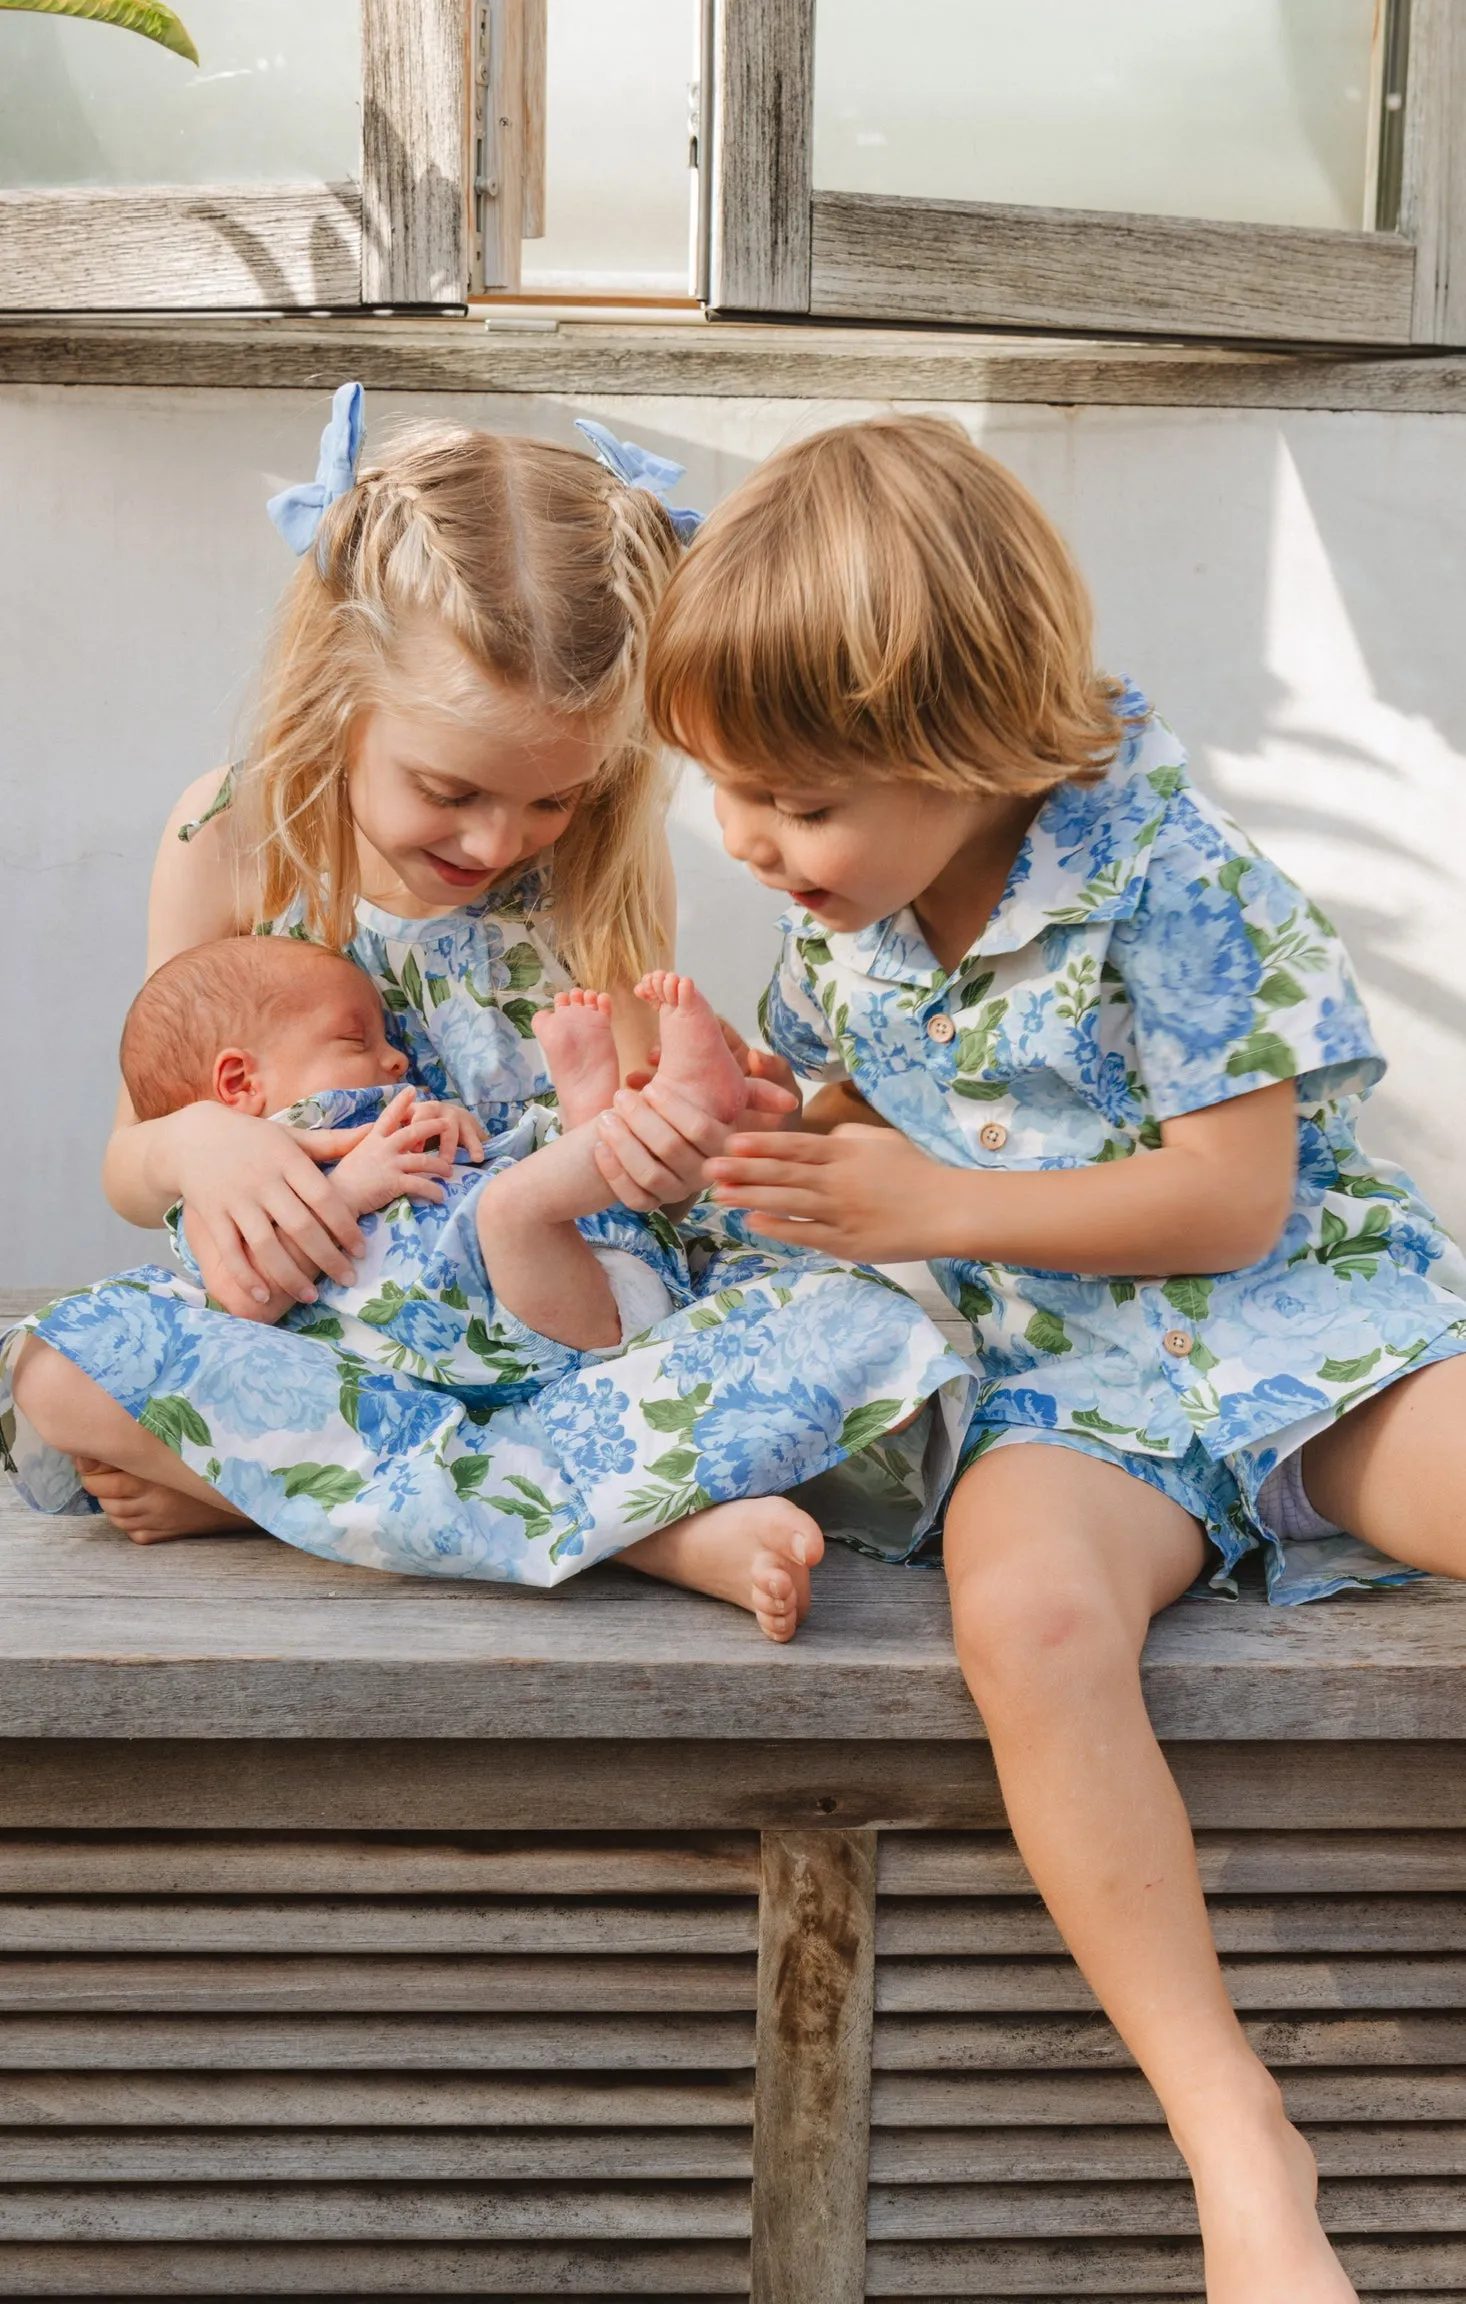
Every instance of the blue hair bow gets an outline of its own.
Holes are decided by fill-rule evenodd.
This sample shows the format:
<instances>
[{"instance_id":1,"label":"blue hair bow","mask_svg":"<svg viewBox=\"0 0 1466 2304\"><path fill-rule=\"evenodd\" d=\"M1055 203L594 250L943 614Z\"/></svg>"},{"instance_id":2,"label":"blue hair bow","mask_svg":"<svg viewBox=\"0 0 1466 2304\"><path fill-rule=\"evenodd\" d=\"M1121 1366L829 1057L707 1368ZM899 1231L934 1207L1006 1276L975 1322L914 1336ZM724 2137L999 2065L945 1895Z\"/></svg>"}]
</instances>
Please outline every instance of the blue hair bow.
<instances>
[{"instance_id":1,"label":"blue hair bow","mask_svg":"<svg viewBox=\"0 0 1466 2304\"><path fill-rule=\"evenodd\" d=\"M576 427L593 445L598 460L629 487L644 489L662 502L682 543L688 543L707 516L697 511L673 507L667 503L667 495L685 475L686 467L633 443L619 440L608 428L590 419L576 419Z\"/></svg>"},{"instance_id":2,"label":"blue hair bow","mask_svg":"<svg viewBox=\"0 0 1466 2304\"><path fill-rule=\"evenodd\" d=\"M354 486L364 435L364 389L358 381L341 384L333 397L331 417L323 431L315 480L283 490L268 501L267 514L290 548L301 557L313 546L325 509Z\"/></svg>"}]
</instances>

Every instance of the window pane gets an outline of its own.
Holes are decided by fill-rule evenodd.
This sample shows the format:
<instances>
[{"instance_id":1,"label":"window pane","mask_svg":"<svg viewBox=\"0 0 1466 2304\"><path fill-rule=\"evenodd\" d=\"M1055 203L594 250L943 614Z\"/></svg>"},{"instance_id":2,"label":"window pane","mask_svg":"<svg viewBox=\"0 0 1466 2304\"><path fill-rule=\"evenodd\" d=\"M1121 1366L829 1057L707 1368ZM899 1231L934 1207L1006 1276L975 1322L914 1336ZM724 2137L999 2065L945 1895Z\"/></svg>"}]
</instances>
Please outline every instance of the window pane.
<instances>
[{"instance_id":1,"label":"window pane","mask_svg":"<svg viewBox=\"0 0 1466 2304\"><path fill-rule=\"evenodd\" d=\"M529 290L686 296L690 277L689 85L696 72L697 0L549 0L545 236L525 244L523 284Z\"/></svg>"},{"instance_id":2,"label":"window pane","mask_svg":"<svg viewBox=\"0 0 1466 2304\"><path fill-rule=\"evenodd\" d=\"M91 21L0 11L0 185L6 188L340 181L360 174L360 0L177 0L201 58L199 69L137 35Z\"/></svg>"},{"instance_id":3,"label":"window pane","mask_svg":"<svg viewBox=\"0 0 1466 2304\"><path fill-rule=\"evenodd\" d=\"M900 0L817 0L815 183L825 189L1353 228L1369 221L1377 0Z\"/></svg>"}]
</instances>

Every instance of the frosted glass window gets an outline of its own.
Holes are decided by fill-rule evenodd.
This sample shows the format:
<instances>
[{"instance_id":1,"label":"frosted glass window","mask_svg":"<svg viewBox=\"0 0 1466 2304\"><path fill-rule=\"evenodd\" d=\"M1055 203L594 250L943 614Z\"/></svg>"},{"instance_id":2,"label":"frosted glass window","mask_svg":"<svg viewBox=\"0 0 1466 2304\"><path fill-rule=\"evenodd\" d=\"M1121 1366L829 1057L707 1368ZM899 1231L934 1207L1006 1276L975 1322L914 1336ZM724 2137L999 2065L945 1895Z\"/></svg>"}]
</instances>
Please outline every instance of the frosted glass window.
<instances>
[{"instance_id":1,"label":"frosted glass window","mask_svg":"<svg viewBox=\"0 0 1466 2304\"><path fill-rule=\"evenodd\" d=\"M1360 229L1373 221L1371 183L1380 0L899 0L817 0L814 182L823 189Z\"/></svg>"},{"instance_id":2,"label":"frosted glass window","mask_svg":"<svg viewBox=\"0 0 1466 2304\"><path fill-rule=\"evenodd\" d=\"M198 68L141 37L97 22L0 11L0 187L13 188L331 182L360 176L360 0L179 0L178 9L201 56Z\"/></svg>"},{"instance_id":3,"label":"frosted glass window","mask_svg":"<svg viewBox=\"0 0 1466 2304\"><path fill-rule=\"evenodd\" d=\"M532 291L686 296L690 289L689 89L697 69L697 0L550 0L547 79L546 233L524 245L523 286Z\"/></svg>"}]
</instances>

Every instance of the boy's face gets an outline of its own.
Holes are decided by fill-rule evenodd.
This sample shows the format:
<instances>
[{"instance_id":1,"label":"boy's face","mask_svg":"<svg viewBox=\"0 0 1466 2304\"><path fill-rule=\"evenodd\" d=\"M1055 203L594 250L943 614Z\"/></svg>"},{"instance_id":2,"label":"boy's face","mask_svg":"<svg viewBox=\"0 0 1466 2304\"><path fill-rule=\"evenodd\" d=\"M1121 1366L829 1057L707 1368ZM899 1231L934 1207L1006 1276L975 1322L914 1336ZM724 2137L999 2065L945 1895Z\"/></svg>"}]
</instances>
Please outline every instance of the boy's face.
<instances>
[{"instance_id":1,"label":"boy's face","mask_svg":"<svg viewBox=\"0 0 1466 2304\"><path fill-rule=\"evenodd\" d=\"M993 800L943 791L909 781L879 781L867 778L776 787L763 775L746 775L727 767L708 767L726 850L767 887L786 892L835 932L853 932L916 903L990 825L995 812Z\"/></svg>"},{"instance_id":2,"label":"boy's face","mask_svg":"<svg viewBox=\"0 0 1466 2304\"><path fill-rule=\"evenodd\" d=\"M383 1005L372 981L350 961L314 955L301 967L301 992L264 1028L251 1035L258 1045L248 1050L226 1049L215 1062L215 1084L219 1099L264 1116L281 1111L306 1096L323 1090L396 1084L407 1071L408 1057L387 1041Z\"/></svg>"}]
</instances>

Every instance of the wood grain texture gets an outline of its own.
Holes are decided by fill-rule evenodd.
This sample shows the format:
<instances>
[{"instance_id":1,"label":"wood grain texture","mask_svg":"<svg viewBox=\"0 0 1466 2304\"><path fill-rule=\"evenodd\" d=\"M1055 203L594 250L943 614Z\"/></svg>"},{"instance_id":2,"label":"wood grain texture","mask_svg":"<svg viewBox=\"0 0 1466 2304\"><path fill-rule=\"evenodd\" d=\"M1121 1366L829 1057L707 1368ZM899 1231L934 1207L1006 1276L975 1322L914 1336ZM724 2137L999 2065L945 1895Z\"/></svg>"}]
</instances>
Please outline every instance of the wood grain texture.
<instances>
[{"instance_id":1,"label":"wood grain texture","mask_svg":"<svg viewBox=\"0 0 1466 2304\"><path fill-rule=\"evenodd\" d=\"M713 172L711 208L709 291L712 306L730 311L801 314L810 310L810 218L813 140L814 0L711 0L714 9Z\"/></svg>"},{"instance_id":2,"label":"wood grain texture","mask_svg":"<svg viewBox=\"0 0 1466 2304\"><path fill-rule=\"evenodd\" d=\"M131 2073L88 2071L24 2072L0 2071L0 2130L29 2129L51 2135L71 2129L121 2130L402 2128L420 2131L491 2128L508 2131L649 2128L740 2130L752 2125L752 2081L747 2072L651 2079L632 2070L567 2078L519 2071L499 2079L438 2070L395 2077L373 2072L306 2074L239 2070L200 2075L168 2069ZM1096 2100L1098 2118L1124 2120L1128 2099L1113 2092L1144 2085L1119 2077L1080 2085L1109 2087L1111 2095ZM634 2058L637 2042L633 2034L622 2041ZM1153 2101L1142 2117L1153 2124L1157 2116ZM918 2109L928 2118L934 2115L926 2098Z\"/></svg>"},{"instance_id":3,"label":"wood grain texture","mask_svg":"<svg viewBox=\"0 0 1466 2304\"><path fill-rule=\"evenodd\" d=\"M1385 345L1410 343L1415 254L1411 243L1394 235L818 191L812 201L810 312L819 317L916 320L1330 344Z\"/></svg>"},{"instance_id":4,"label":"wood grain texture","mask_svg":"<svg viewBox=\"0 0 1466 2304\"><path fill-rule=\"evenodd\" d=\"M1466 1834L1448 1833L1298 1831L1197 1834L1197 1858L1203 1884L1209 1893L1466 1892ZM1005 1834L887 1833L880 1836L877 1881L882 1896L923 1897L1033 1896L1036 1892L1011 1837ZM0 1849L0 1883L5 1880L5 1856Z\"/></svg>"},{"instance_id":5,"label":"wood grain texture","mask_svg":"<svg viewBox=\"0 0 1466 2304\"><path fill-rule=\"evenodd\" d=\"M183 310L355 306L359 303L362 235L360 189L351 183L326 186L222 187L0 192L0 311L133 311L150 307Z\"/></svg>"},{"instance_id":6,"label":"wood grain texture","mask_svg":"<svg viewBox=\"0 0 1466 2304\"><path fill-rule=\"evenodd\" d=\"M175 2013L0 2016L0 2069L7 2071L209 2071L428 2071L451 2076L492 2072L681 2072L753 2067L754 2019L751 2007L746 2015L648 2014L409 2015L377 2012L370 2015L180 2015Z\"/></svg>"},{"instance_id":7,"label":"wood grain texture","mask_svg":"<svg viewBox=\"0 0 1466 2304\"><path fill-rule=\"evenodd\" d=\"M1222 1968L1234 2006L1247 2010L1466 2009L1466 1960L1455 1958L1397 1958L1385 1955L1319 1960L1223 1959ZM939 2010L966 2013L1034 2011L1068 2012L1098 2005L1079 1970L1066 1960L880 1960L876 1968L876 2009L882 2016ZM0 1967L0 1995L5 1991L4 1969Z\"/></svg>"},{"instance_id":8,"label":"wood grain texture","mask_svg":"<svg viewBox=\"0 0 1466 2304\"><path fill-rule=\"evenodd\" d=\"M1466 344L1466 15L1459 0L1411 0L1408 71L1401 193L1401 231L1416 245L1413 333L1419 343L1449 345Z\"/></svg>"},{"instance_id":9,"label":"wood grain texture","mask_svg":"<svg viewBox=\"0 0 1466 2304\"><path fill-rule=\"evenodd\" d=\"M223 2183L246 2185L303 2182L371 2185L511 2182L724 2181L748 2183L752 2165L751 2132L713 2128L639 2130L619 2128L573 2132L516 2130L475 2134L378 2130L360 2134L297 2130L271 2135L191 2132L163 2137L81 2132L0 2136L4 2184ZM1149 2175L1157 2152L1118 2150L1116 2173ZM1420 2129L1415 2160L1431 2159L1430 2173L1442 2173L1445 2153L1428 2154L1423 2140L1436 2131ZM1074 2154L1051 2153L1056 2171L1069 2173ZM967 2172L954 2160L951 2173L959 2177Z\"/></svg>"},{"instance_id":10,"label":"wood grain texture","mask_svg":"<svg viewBox=\"0 0 1466 2304\"><path fill-rule=\"evenodd\" d=\"M1132 2059L1103 2017L1056 2014L961 2015L920 2013L912 2015L877 2015L872 2041L875 2070L931 2073L1010 2070L1124 2070ZM1466 2013L1243 2015L1242 2029L1259 2057L1274 2070L1296 2067L1348 2068L1457 2066L1466 2064Z\"/></svg>"},{"instance_id":11,"label":"wood grain texture","mask_svg":"<svg viewBox=\"0 0 1466 2304\"><path fill-rule=\"evenodd\" d=\"M605 2185L556 2183L384 2188L360 2184L142 2184L119 2187L0 2186L0 2241L200 2240L237 2242L407 2240L435 2242L485 2240L746 2240L749 2229L748 2186L740 2182Z\"/></svg>"},{"instance_id":12,"label":"wood grain texture","mask_svg":"<svg viewBox=\"0 0 1466 2304\"><path fill-rule=\"evenodd\" d=\"M487 0L483 10L474 9L476 55L474 76L476 100L482 106L481 171L478 195L480 270L475 287L510 292L519 288L526 185L527 10L532 0Z\"/></svg>"},{"instance_id":13,"label":"wood grain texture","mask_svg":"<svg viewBox=\"0 0 1466 2304\"><path fill-rule=\"evenodd\" d=\"M765 1833L759 1945L752 2257L752 2304L793 2304L794 2299L819 2297L821 2304L859 2304L864 2295L865 2194L869 2136L876 1849L874 1832Z\"/></svg>"},{"instance_id":14,"label":"wood grain texture","mask_svg":"<svg viewBox=\"0 0 1466 2304\"><path fill-rule=\"evenodd\" d=\"M1045 2127L971 2130L905 2128L872 2134L870 2172L872 2184L1185 2182L1186 2165L1164 2126L1107 2128L1085 2124L1074 2128ZM1453 2177L1466 2175L1466 2126L1421 2123L1402 2126L1374 2123L1334 2127L1309 2124L1306 2131L1324 2177L1355 2179L1379 2177ZM68 2143L65 2165L71 2173L85 2166L85 2139L74 2154ZM53 2147L44 2138L37 2147L42 2158ZM30 2164L21 2162L16 2173L28 2176Z\"/></svg>"},{"instance_id":15,"label":"wood grain texture","mask_svg":"<svg viewBox=\"0 0 1466 2304\"><path fill-rule=\"evenodd\" d=\"M518 1958L342 1958L324 1952L315 1958L237 1958L220 1961L171 1956L105 1959L0 1960L0 2013L160 2012L287 2013L297 2010L349 2013L380 2011L718 2013L753 2008L756 1995L752 1959Z\"/></svg>"},{"instance_id":16,"label":"wood grain texture","mask_svg":"<svg viewBox=\"0 0 1466 2304\"><path fill-rule=\"evenodd\" d=\"M163 2297L298 2295L349 2297L384 2294L436 2297L467 2295L672 2296L687 2304L699 2297L748 2294L748 2250L744 2243L726 2241L667 2243L367 2243L278 2245L266 2239L244 2248L194 2243L0 2244L0 2296Z\"/></svg>"},{"instance_id":17,"label":"wood grain texture","mask_svg":"<svg viewBox=\"0 0 1466 2304\"><path fill-rule=\"evenodd\" d=\"M542 237L546 229L546 135L548 48L548 0L523 0L523 101L521 238L528 239Z\"/></svg>"},{"instance_id":18,"label":"wood grain texture","mask_svg":"<svg viewBox=\"0 0 1466 2304\"><path fill-rule=\"evenodd\" d=\"M1196 2232L1195 2204L1189 2183L1071 2183L1038 2186L1012 2183L977 2185L872 2185L869 2197L870 2240L1011 2240L1113 2236L1117 2238L1180 2237ZM1466 2186L1451 2179L1404 2178L1396 2179L1324 2179L1319 2190L1319 2218L1330 2233L1405 2235L1455 2233L1466 2229Z\"/></svg>"},{"instance_id":19,"label":"wood grain texture","mask_svg":"<svg viewBox=\"0 0 1466 2304\"><path fill-rule=\"evenodd\" d=\"M1213 1899L1210 1905L1211 1928L1219 1951L1226 1953L1313 1952L1466 1952L1466 1898L1441 1896L1380 1896L1278 1897L1267 1900ZM1062 1938L1042 1907L1012 1898L882 1899L877 1921L877 1952L883 1955L1037 1955L1062 1953ZM8 1909L0 1903L0 1946L8 1942ZM728 1950L740 1948L720 1936L699 1948ZM32 1907L38 1918L29 1924L39 1932L47 1906Z\"/></svg>"},{"instance_id":20,"label":"wood grain texture","mask_svg":"<svg viewBox=\"0 0 1466 2304\"><path fill-rule=\"evenodd\" d=\"M462 303L468 287L467 214L469 162L463 0L362 0L363 137L361 302L413 306Z\"/></svg>"},{"instance_id":21,"label":"wood grain texture","mask_svg":"<svg viewBox=\"0 0 1466 2304\"><path fill-rule=\"evenodd\" d=\"M1459 412L1466 407L1466 364L1460 358L1265 352L1222 347L1041 339L916 328L770 326L690 317L676 324L563 322L551 333L486 332L479 317L408 320L201 317L175 320L84 317L12 320L0 325L0 382L328 390L348 370L372 389L455 393L574 393L591 399L621 395L972 403Z\"/></svg>"},{"instance_id":22,"label":"wood grain texture","mask_svg":"<svg viewBox=\"0 0 1466 2304\"><path fill-rule=\"evenodd\" d=\"M0 1899L0 1975L4 1956L34 1952L189 1954L319 1953L327 1945L333 1954L534 1955L712 1955L755 1952L758 1939L757 1909L752 1899L633 1904L586 1900L565 1904L525 1898L509 1903L416 1902L406 1899L177 1900L55 1898L40 1900Z\"/></svg>"},{"instance_id":23,"label":"wood grain texture","mask_svg":"<svg viewBox=\"0 0 1466 2304\"><path fill-rule=\"evenodd\" d=\"M1159 2104L1147 2082L1136 2072L1043 2072L1033 2073L878 2073L872 2086L872 2128L949 2127L965 2130L994 2127L1155 2125L1162 2119ZM1312 2122L1460 2122L1466 2119L1466 2071L1368 2068L1361 2071L1284 2071L1279 2075L1290 2119Z\"/></svg>"},{"instance_id":24,"label":"wood grain texture","mask_svg":"<svg viewBox=\"0 0 1466 2304\"><path fill-rule=\"evenodd\" d=\"M1116 2304L1119 2297L1202 2296L1200 2244L1187 2240L1117 2238L1099 2241L1068 2236L1061 2240L983 2240L980 2244L873 2241L868 2252L868 2295L872 2298L963 2298L1043 2300L1089 2295ZM1462 2242L1454 2234L1441 2239L1342 2239L1337 2249L1347 2269L1366 2295L1398 2297L1400 2291L1416 2286L1429 2292L1432 2304L1447 2304L1437 2292L1460 2280Z\"/></svg>"}]
</instances>

